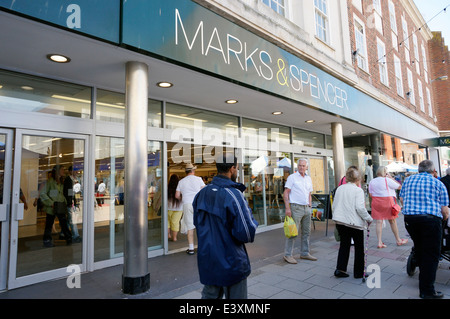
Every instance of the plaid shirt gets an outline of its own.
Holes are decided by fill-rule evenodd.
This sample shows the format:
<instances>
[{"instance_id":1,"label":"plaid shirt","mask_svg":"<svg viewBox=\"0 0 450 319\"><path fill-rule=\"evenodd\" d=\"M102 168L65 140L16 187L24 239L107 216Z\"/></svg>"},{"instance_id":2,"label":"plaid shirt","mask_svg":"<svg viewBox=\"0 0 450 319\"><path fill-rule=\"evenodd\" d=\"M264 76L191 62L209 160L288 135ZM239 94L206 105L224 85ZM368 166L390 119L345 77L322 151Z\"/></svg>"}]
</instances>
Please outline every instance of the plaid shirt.
<instances>
[{"instance_id":1,"label":"plaid shirt","mask_svg":"<svg viewBox=\"0 0 450 319\"><path fill-rule=\"evenodd\" d=\"M400 193L400 197L403 198L403 204L402 213L405 215L417 215L430 214L442 218L441 206L449 206L449 199L445 185L430 174L422 172L408 177L403 184Z\"/></svg>"}]
</instances>

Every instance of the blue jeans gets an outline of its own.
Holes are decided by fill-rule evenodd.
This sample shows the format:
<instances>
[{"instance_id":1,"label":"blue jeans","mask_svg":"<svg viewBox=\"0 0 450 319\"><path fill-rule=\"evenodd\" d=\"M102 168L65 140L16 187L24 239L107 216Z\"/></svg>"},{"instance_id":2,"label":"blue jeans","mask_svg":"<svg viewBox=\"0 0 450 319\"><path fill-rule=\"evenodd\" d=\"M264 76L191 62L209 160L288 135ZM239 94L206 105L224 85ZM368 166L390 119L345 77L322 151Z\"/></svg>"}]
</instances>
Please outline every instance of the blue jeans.
<instances>
[{"instance_id":1,"label":"blue jeans","mask_svg":"<svg viewBox=\"0 0 450 319\"><path fill-rule=\"evenodd\" d=\"M434 284L441 252L442 230L442 219L431 215L404 215L405 226L413 241L415 257L419 268L419 289L421 294L429 295L435 293Z\"/></svg>"},{"instance_id":2,"label":"blue jeans","mask_svg":"<svg viewBox=\"0 0 450 319\"><path fill-rule=\"evenodd\" d=\"M309 243L311 224L311 208L307 205L290 204L291 208L292 216L296 224L298 232L300 236L301 242L301 251L300 255L305 256L309 255ZM286 238L285 245L285 256L292 256L293 254L294 244L297 237L293 237L289 238Z\"/></svg>"}]
</instances>

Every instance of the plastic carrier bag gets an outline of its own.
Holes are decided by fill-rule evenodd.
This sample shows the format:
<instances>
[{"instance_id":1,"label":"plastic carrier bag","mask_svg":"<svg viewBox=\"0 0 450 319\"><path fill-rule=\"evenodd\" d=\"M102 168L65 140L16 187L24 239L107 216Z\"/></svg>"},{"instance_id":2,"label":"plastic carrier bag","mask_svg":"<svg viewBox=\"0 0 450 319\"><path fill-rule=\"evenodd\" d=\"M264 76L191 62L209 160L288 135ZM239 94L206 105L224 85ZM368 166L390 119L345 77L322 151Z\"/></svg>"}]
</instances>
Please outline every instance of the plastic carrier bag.
<instances>
[{"instance_id":1,"label":"plastic carrier bag","mask_svg":"<svg viewBox=\"0 0 450 319\"><path fill-rule=\"evenodd\" d=\"M295 237L298 235L298 231L296 225L296 224L293 218L289 216L287 216L285 217L284 226L284 232L286 237L288 238Z\"/></svg>"}]
</instances>

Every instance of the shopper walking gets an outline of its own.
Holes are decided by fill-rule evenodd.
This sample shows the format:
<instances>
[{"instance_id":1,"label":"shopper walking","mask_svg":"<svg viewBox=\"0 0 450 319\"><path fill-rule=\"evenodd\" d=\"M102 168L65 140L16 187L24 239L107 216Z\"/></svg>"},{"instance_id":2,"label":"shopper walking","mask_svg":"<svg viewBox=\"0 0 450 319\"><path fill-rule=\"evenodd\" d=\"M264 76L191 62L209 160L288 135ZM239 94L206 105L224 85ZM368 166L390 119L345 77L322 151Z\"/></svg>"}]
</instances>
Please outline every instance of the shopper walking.
<instances>
[{"instance_id":1,"label":"shopper walking","mask_svg":"<svg viewBox=\"0 0 450 319\"><path fill-rule=\"evenodd\" d=\"M405 226L414 243L414 251L417 264L419 268L419 294L421 298L431 299L444 297L442 293L435 290L434 284L441 251L442 229L442 221L447 219L449 214L449 197L444 184L437 179L433 177L434 165L432 161L425 160L419 163L418 170L419 173L408 177L403 184L400 194L401 201L403 205L402 212L404 214Z\"/></svg>"},{"instance_id":2,"label":"shopper walking","mask_svg":"<svg viewBox=\"0 0 450 319\"><path fill-rule=\"evenodd\" d=\"M196 228L198 240L198 265L200 281L204 286L202 293L202 299L221 299L225 293L226 299L247 299L247 278L251 271L250 261L244 243L253 242L258 224L254 218L243 194L246 187L236 181L238 169L237 159L231 155L217 157L216 164L218 175L213 178L212 182L200 191L195 198L193 203L194 213L194 223Z\"/></svg>"},{"instance_id":3,"label":"shopper walking","mask_svg":"<svg viewBox=\"0 0 450 319\"><path fill-rule=\"evenodd\" d=\"M182 221L185 225L187 230L187 238L189 247L186 253L190 255L194 255L194 231L195 227L193 221L193 210L192 203L195 196L205 185L201 177L195 176L195 171L197 168L197 166L193 166L191 163L187 163L185 168L186 176L180 180L176 189L175 197L182 200L183 208L183 214Z\"/></svg>"},{"instance_id":4,"label":"shopper walking","mask_svg":"<svg viewBox=\"0 0 450 319\"><path fill-rule=\"evenodd\" d=\"M400 239L399 232L396 220L397 216L392 216L392 203L396 198L396 190L401 188L401 185L390 176L387 171L387 167L381 165L377 170L377 177L369 183L369 193L371 197L371 213L374 220L376 220L376 232L378 240L377 248L384 248L388 247L382 242L382 229L384 220L388 221L395 238L398 246L405 245L408 241L407 239Z\"/></svg>"},{"instance_id":5,"label":"shopper walking","mask_svg":"<svg viewBox=\"0 0 450 319\"><path fill-rule=\"evenodd\" d=\"M286 182L283 196L286 208L285 215L294 218L301 240L301 249L300 258L315 261L318 259L311 255L310 252L309 242L311 225L311 207L312 201L311 196L313 189L312 181L309 175L307 175L308 163L306 159L299 159L297 165L298 171L290 175ZM294 244L297 236L285 239L285 253L284 260L289 263L296 264L297 262L293 256Z\"/></svg>"},{"instance_id":6,"label":"shopper walking","mask_svg":"<svg viewBox=\"0 0 450 319\"><path fill-rule=\"evenodd\" d=\"M175 197L177 187L179 182L179 176L173 173L170 177L168 185L168 238L173 241L177 241L177 236L180 229L180 222L183 212L182 201Z\"/></svg>"},{"instance_id":7,"label":"shopper walking","mask_svg":"<svg viewBox=\"0 0 450 319\"><path fill-rule=\"evenodd\" d=\"M346 184L339 186L336 191L332 207L333 216L340 238L340 246L337 261L336 269L334 275L337 277L348 277L347 269L352 241L354 242L354 252L355 250L353 273L355 278L362 278L364 273L364 232L366 225L370 225L373 220L366 210L365 205L364 191L358 185L361 180L361 175L358 169L351 168L346 171Z\"/></svg>"}]
</instances>

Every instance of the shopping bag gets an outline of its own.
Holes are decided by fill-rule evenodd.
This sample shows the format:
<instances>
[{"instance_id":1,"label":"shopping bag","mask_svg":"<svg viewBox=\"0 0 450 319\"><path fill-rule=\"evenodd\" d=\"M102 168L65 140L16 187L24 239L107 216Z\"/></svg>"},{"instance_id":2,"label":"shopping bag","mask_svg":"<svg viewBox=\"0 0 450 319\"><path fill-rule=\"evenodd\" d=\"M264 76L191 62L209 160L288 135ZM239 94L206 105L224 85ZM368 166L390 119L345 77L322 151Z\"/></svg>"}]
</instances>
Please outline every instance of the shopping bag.
<instances>
[{"instance_id":1,"label":"shopping bag","mask_svg":"<svg viewBox=\"0 0 450 319\"><path fill-rule=\"evenodd\" d=\"M286 216L285 219L284 224L284 228L285 236L288 238L295 237L298 235L298 231L296 225L296 224L293 218L289 216Z\"/></svg>"}]
</instances>

